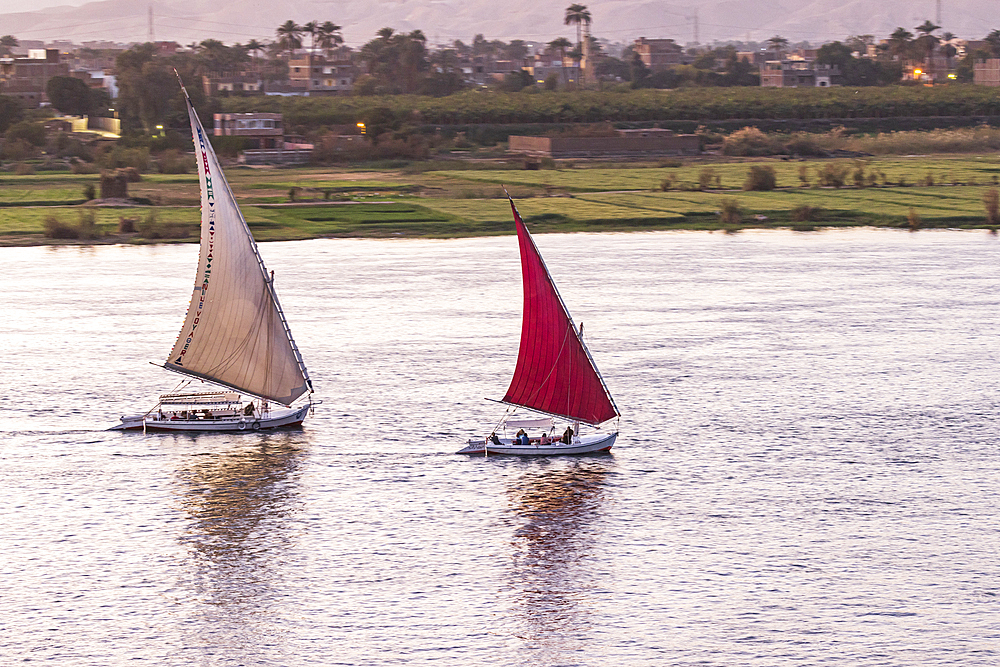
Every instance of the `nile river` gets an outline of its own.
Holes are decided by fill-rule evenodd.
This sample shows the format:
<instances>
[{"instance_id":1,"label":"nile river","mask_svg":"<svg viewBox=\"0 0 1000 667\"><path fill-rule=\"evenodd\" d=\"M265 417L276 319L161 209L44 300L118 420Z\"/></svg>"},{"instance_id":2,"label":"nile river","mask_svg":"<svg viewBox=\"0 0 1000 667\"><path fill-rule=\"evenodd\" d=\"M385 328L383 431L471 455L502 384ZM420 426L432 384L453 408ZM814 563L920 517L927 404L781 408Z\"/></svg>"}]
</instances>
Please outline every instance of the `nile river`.
<instances>
[{"instance_id":1,"label":"nile river","mask_svg":"<svg viewBox=\"0 0 1000 667\"><path fill-rule=\"evenodd\" d=\"M854 230L801 234L786 232L541 235L536 240L623 414L620 440L610 456L537 460L454 456L467 438L486 435L501 413L498 405L514 367L520 330L520 280L515 237L450 240L318 240L260 246L322 402L302 429L263 434L177 436L103 431L123 414L145 410L179 379L159 368L181 325L196 267L196 246L2 248L0 391L0 665L496 665L555 666L996 665L1000 662L1000 240L984 232Z\"/></svg>"}]
</instances>

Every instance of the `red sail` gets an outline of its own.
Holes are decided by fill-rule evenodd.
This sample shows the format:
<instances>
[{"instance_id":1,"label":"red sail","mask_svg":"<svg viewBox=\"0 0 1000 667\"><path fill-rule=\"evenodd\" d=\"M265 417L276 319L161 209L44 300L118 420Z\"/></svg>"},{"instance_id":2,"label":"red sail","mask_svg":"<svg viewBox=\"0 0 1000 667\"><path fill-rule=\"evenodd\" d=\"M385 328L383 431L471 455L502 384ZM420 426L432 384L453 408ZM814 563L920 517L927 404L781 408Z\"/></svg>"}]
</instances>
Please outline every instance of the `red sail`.
<instances>
[{"instance_id":1,"label":"red sail","mask_svg":"<svg viewBox=\"0 0 1000 667\"><path fill-rule=\"evenodd\" d=\"M524 299L522 327L519 354L514 375L503 401L538 411L595 425L616 417L618 413L590 356L582 342L532 238L511 201L520 249Z\"/></svg>"}]
</instances>

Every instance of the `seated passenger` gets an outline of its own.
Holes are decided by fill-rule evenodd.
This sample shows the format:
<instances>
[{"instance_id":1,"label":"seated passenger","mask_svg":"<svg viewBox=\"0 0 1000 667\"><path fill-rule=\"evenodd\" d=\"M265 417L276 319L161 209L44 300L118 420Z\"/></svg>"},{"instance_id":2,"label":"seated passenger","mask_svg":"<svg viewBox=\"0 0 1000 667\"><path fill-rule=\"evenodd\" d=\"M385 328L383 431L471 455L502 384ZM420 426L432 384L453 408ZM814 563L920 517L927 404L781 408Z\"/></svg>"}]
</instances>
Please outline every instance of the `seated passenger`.
<instances>
[{"instance_id":1,"label":"seated passenger","mask_svg":"<svg viewBox=\"0 0 1000 667\"><path fill-rule=\"evenodd\" d=\"M493 444L499 446L503 444L500 440L495 432L490 436L489 441Z\"/></svg>"},{"instance_id":2,"label":"seated passenger","mask_svg":"<svg viewBox=\"0 0 1000 667\"><path fill-rule=\"evenodd\" d=\"M551 444L552 440L551 439L548 435L547 433L543 433L539 441L539 445L546 445Z\"/></svg>"},{"instance_id":3,"label":"seated passenger","mask_svg":"<svg viewBox=\"0 0 1000 667\"><path fill-rule=\"evenodd\" d=\"M530 446L530 439L527 433L522 430L520 435L519 444L523 446Z\"/></svg>"},{"instance_id":4,"label":"seated passenger","mask_svg":"<svg viewBox=\"0 0 1000 667\"><path fill-rule=\"evenodd\" d=\"M567 427L562 437L561 441L565 444L571 444L574 433L572 427Z\"/></svg>"}]
</instances>

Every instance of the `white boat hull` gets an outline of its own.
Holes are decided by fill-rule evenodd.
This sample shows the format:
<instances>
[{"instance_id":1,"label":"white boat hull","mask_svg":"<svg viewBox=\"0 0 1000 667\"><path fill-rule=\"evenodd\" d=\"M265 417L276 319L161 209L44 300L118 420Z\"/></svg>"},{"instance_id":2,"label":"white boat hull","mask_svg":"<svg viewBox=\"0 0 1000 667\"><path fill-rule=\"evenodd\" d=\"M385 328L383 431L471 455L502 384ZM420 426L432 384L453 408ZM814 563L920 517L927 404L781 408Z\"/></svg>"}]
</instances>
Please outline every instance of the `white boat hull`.
<instances>
[{"instance_id":1,"label":"white boat hull","mask_svg":"<svg viewBox=\"0 0 1000 667\"><path fill-rule=\"evenodd\" d=\"M266 418L237 417L214 419L158 419L156 415L144 415L129 417L122 417L121 423L108 430L182 431L197 432L251 432L301 424L308 413L310 406L306 405L299 408L271 410Z\"/></svg>"},{"instance_id":2,"label":"white boat hull","mask_svg":"<svg viewBox=\"0 0 1000 667\"><path fill-rule=\"evenodd\" d=\"M458 454L479 455L547 456L584 454L607 451L611 449L617 438L618 433L584 436L574 440L570 445L560 442L543 445L532 444L527 446L514 444L511 440L501 438L501 445L488 443L484 440L470 441L466 447L456 453Z\"/></svg>"}]
</instances>

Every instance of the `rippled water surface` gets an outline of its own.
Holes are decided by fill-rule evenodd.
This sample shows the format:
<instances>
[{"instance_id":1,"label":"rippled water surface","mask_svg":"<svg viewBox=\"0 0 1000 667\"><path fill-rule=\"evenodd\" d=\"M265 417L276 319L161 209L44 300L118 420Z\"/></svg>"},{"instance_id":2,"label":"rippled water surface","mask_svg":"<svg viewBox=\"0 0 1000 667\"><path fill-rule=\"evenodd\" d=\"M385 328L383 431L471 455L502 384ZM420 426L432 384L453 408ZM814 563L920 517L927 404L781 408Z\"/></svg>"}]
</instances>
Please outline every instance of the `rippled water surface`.
<instances>
[{"instance_id":1,"label":"rippled water surface","mask_svg":"<svg viewBox=\"0 0 1000 667\"><path fill-rule=\"evenodd\" d=\"M150 435L102 431L174 387L177 378L146 362L163 362L181 324L197 262L195 246L0 249L5 278L0 283L0 484L0 664L39 662L57 665L761 665L994 665L1000 663L1000 440L998 436L998 239L985 233L859 231L811 233L539 235L539 245L623 413L620 441L610 456L537 460L454 456L467 437L484 435L499 417L498 406L481 399L502 396L514 366L520 324L519 269L515 237L441 241L326 240L262 245L262 250L323 403L301 430L239 435Z\"/></svg>"}]
</instances>

